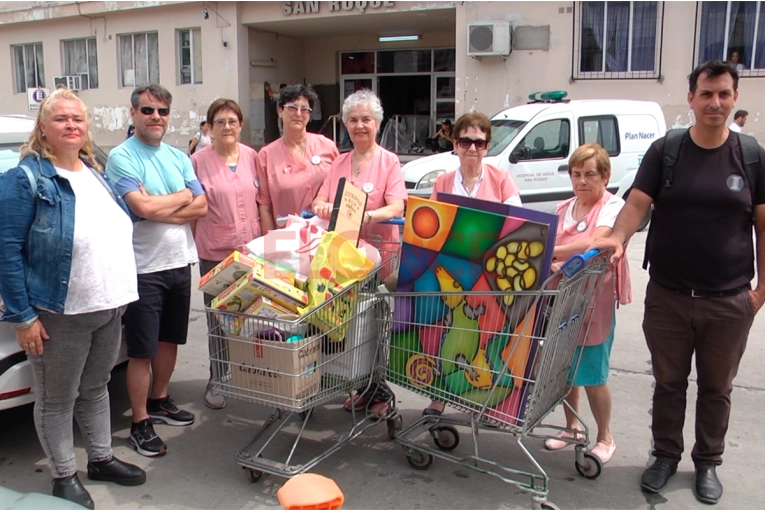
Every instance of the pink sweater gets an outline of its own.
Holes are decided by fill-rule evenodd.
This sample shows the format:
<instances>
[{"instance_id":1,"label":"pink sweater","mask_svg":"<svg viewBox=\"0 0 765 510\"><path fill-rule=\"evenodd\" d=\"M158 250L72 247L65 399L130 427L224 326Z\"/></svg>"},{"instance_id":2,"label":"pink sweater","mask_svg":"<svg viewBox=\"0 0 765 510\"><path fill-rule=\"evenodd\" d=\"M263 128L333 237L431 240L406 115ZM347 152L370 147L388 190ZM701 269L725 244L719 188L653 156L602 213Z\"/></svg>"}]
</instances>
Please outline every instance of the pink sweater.
<instances>
[{"instance_id":1,"label":"pink sweater","mask_svg":"<svg viewBox=\"0 0 765 510\"><path fill-rule=\"evenodd\" d=\"M503 203L511 197L518 194L520 190L509 173L491 165L483 163L483 177L475 198ZM459 169L455 171L442 174L436 179L433 192L431 199L436 200L438 192L449 193L453 193L454 184L456 173Z\"/></svg>"}]
</instances>

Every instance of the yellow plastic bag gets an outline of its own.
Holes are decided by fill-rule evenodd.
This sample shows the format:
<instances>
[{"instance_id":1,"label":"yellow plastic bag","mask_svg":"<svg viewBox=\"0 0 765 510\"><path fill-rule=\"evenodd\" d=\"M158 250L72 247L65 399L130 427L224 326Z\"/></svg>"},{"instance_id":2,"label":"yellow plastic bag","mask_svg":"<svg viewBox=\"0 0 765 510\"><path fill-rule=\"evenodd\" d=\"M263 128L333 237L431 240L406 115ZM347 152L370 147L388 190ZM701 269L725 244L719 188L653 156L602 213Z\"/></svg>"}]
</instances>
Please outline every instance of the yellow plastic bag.
<instances>
[{"instance_id":1,"label":"yellow plastic bag","mask_svg":"<svg viewBox=\"0 0 765 510\"><path fill-rule=\"evenodd\" d=\"M354 313L358 295L357 282L369 275L374 268L374 262L369 259L347 239L335 232L325 232L312 260L310 272L308 276L308 306L299 310L301 315L305 315L326 302L332 300L327 305L309 315L306 320L327 334L331 341L342 341L345 337L348 324Z\"/></svg>"}]
</instances>

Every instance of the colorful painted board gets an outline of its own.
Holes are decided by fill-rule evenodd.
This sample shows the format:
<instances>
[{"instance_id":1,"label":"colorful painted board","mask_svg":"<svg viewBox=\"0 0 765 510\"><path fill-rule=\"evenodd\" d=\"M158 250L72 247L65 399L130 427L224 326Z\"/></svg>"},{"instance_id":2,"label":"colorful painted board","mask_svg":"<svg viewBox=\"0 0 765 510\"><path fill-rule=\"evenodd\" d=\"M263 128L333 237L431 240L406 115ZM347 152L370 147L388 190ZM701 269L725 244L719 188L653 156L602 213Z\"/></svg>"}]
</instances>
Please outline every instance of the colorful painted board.
<instances>
[{"instance_id":1,"label":"colorful painted board","mask_svg":"<svg viewBox=\"0 0 765 510\"><path fill-rule=\"evenodd\" d=\"M437 196L438 201L487 211L541 223L549 226L547 244L547 246L554 246L557 233L558 219L557 215L496 202L440 192ZM547 250L545 254L542 266L543 274L549 274L553 255L553 250Z\"/></svg>"},{"instance_id":2,"label":"colorful painted board","mask_svg":"<svg viewBox=\"0 0 765 510\"><path fill-rule=\"evenodd\" d=\"M410 197L407 209L397 290L403 292L429 292L433 294L397 299L395 317L406 321L408 325L394 324L391 342L389 376L394 381L474 409L487 405L495 418L514 424L525 408L526 382L536 350L533 334L537 315L532 296L470 294L477 291L537 290L550 271L542 268L553 246L548 244L550 226L544 223L454 204ZM504 365L510 369L500 378ZM449 296L447 292L463 293Z\"/></svg>"}]
</instances>

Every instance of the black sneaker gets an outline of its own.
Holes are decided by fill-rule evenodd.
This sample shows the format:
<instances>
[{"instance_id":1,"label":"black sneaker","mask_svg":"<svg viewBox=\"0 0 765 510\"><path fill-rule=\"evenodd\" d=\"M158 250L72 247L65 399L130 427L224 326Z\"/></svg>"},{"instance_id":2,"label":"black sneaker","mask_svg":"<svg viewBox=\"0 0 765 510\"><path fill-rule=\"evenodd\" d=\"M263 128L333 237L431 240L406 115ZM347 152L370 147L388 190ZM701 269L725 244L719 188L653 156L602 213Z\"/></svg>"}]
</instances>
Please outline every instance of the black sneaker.
<instances>
[{"instance_id":1,"label":"black sneaker","mask_svg":"<svg viewBox=\"0 0 765 510\"><path fill-rule=\"evenodd\" d=\"M147 411L149 416L154 423L164 423L176 426L187 426L194 422L195 417L192 413L178 409L169 395L161 399L153 399L149 398L147 404Z\"/></svg>"},{"instance_id":2,"label":"black sneaker","mask_svg":"<svg viewBox=\"0 0 765 510\"><path fill-rule=\"evenodd\" d=\"M142 455L149 457L164 455L167 450L167 446L158 436L154 431L151 419L145 419L138 423L133 423L130 431L129 440L136 450Z\"/></svg>"}]
</instances>

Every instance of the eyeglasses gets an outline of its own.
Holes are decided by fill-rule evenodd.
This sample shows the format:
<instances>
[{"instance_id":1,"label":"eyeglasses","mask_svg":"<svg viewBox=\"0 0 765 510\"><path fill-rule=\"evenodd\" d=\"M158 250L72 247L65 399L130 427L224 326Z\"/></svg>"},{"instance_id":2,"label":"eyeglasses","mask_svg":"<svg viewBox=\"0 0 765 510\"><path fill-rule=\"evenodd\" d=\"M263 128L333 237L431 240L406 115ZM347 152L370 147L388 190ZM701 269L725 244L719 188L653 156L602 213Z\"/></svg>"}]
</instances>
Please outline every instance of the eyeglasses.
<instances>
[{"instance_id":1,"label":"eyeglasses","mask_svg":"<svg viewBox=\"0 0 765 510\"><path fill-rule=\"evenodd\" d=\"M475 145L476 150L484 150L488 144L487 140L483 139L473 139L465 137L460 137L457 141L459 146L463 149L469 149L471 145Z\"/></svg>"},{"instance_id":2,"label":"eyeglasses","mask_svg":"<svg viewBox=\"0 0 765 510\"><path fill-rule=\"evenodd\" d=\"M218 119L213 122L214 126L218 128L224 128L228 125L232 128L237 128L240 123L238 119Z\"/></svg>"},{"instance_id":3,"label":"eyeglasses","mask_svg":"<svg viewBox=\"0 0 765 510\"><path fill-rule=\"evenodd\" d=\"M139 111L144 115L149 116L153 115L156 110L160 116L164 117L168 116L170 112L170 108L166 107L140 106Z\"/></svg>"},{"instance_id":4,"label":"eyeglasses","mask_svg":"<svg viewBox=\"0 0 765 510\"><path fill-rule=\"evenodd\" d=\"M312 109L308 107L300 107L297 105L289 103L291 104L284 104L284 108L288 110L290 114L294 114L299 111L302 115L308 115L312 113Z\"/></svg>"}]
</instances>

